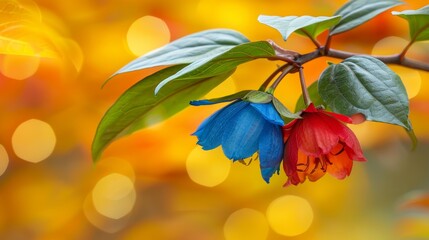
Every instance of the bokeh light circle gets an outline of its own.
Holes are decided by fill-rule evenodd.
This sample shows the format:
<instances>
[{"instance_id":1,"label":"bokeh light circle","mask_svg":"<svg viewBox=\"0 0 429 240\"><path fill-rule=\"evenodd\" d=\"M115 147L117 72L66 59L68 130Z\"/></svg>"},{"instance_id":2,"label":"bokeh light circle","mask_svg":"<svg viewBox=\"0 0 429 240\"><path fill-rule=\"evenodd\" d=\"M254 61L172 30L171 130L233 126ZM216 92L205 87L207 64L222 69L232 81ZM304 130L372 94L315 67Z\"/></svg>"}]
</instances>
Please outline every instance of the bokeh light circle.
<instances>
[{"instance_id":1,"label":"bokeh light circle","mask_svg":"<svg viewBox=\"0 0 429 240\"><path fill-rule=\"evenodd\" d=\"M419 92L421 88L421 75L417 70L395 65L390 65L391 70L395 72L395 73L399 75L406 89L409 100L410 99L416 96ZM381 39L374 46L372 50L372 55L383 55L396 54L399 49L403 49L408 43L408 41L399 37L392 36Z\"/></svg>"},{"instance_id":2,"label":"bokeh light circle","mask_svg":"<svg viewBox=\"0 0 429 240\"><path fill-rule=\"evenodd\" d=\"M224 225L224 235L226 240L240 240L244 239L249 240L262 240L267 239L269 229L268 224L265 217L263 213L252 209L247 208L243 208L234 212L229 216Z\"/></svg>"},{"instance_id":3,"label":"bokeh light circle","mask_svg":"<svg viewBox=\"0 0 429 240\"><path fill-rule=\"evenodd\" d=\"M268 222L272 229L277 233L281 235L288 236L296 236L301 234L307 231L311 225L313 220L313 211L311 206L307 200L303 198L296 196L291 195L287 195L278 198L271 202L267 210L267 216Z\"/></svg>"},{"instance_id":4,"label":"bokeh light circle","mask_svg":"<svg viewBox=\"0 0 429 240\"><path fill-rule=\"evenodd\" d=\"M55 147L56 143L56 136L54 131L51 126L47 123L43 121L35 119L31 119L22 123L17 127L12 136L12 147L16 155L20 158L26 161L36 163L44 160L49 157L52 153Z\"/></svg>"},{"instance_id":5,"label":"bokeh light circle","mask_svg":"<svg viewBox=\"0 0 429 240\"><path fill-rule=\"evenodd\" d=\"M34 75L37 71L39 67L40 63L40 58L37 56L12 55L11 55L5 55L0 63L0 72L5 76L12 79L19 80L23 80L28 78Z\"/></svg>"},{"instance_id":6,"label":"bokeh light circle","mask_svg":"<svg viewBox=\"0 0 429 240\"><path fill-rule=\"evenodd\" d=\"M0 176L5 172L8 166L9 162L9 158L6 150L3 145L0 144Z\"/></svg>"},{"instance_id":7,"label":"bokeh light circle","mask_svg":"<svg viewBox=\"0 0 429 240\"><path fill-rule=\"evenodd\" d=\"M130 27L127 33L127 40L128 46L132 53L138 56L148 53L148 52L163 46L170 42L170 31L166 23L162 19L152 16L144 16L134 21Z\"/></svg>"},{"instance_id":8,"label":"bokeh light circle","mask_svg":"<svg viewBox=\"0 0 429 240\"><path fill-rule=\"evenodd\" d=\"M227 177L229 173L231 166L231 161L227 159L224 155L222 150L220 147L210 151L203 150L200 146L196 146L189 154L186 163L186 167L188 174L192 181L196 183L204 186L211 187L218 185L224 181Z\"/></svg>"},{"instance_id":9,"label":"bokeh light circle","mask_svg":"<svg viewBox=\"0 0 429 240\"><path fill-rule=\"evenodd\" d=\"M93 189L92 194L93 205L98 212L104 216L114 219L119 219L123 217L129 213L134 206L136 198L136 193L133 182L126 176L121 174L116 173L112 173L104 177L97 182Z\"/></svg>"}]
</instances>

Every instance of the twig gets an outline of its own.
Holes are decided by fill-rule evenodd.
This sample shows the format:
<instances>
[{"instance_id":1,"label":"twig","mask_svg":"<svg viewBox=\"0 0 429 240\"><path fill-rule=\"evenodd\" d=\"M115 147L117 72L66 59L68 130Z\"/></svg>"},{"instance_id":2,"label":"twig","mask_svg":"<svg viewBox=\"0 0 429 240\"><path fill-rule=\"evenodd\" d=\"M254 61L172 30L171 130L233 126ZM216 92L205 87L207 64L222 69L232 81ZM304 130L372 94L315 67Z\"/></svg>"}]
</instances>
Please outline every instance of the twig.
<instances>
[{"instance_id":1,"label":"twig","mask_svg":"<svg viewBox=\"0 0 429 240\"><path fill-rule=\"evenodd\" d=\"M259 91L265 91L267 87L272 80L276 75L284 70L289 64L290 63L285 63L285 64L279 67L265 80L261 86L260 85Z\"/></svg>"},{"instance_id":2,"label":"twig","mask_svg":"<svg viewBox=\"0 0 429 240\"><path fill-rule=\"evenodd\" d=\"M282 73L274 82L270 87L269 90L269 92L273 93L275 89L276 89L278 85L281 81L288 73L292 72L292 70L296 68L296 67L292 65L288 65L283 71Z\"/></svg>"},{"instance_id":3,"label":"twig","mask_svg":"<svg viewBox=\"0 0 429 240\"><path fill-rule=\"evenodd\" d=\"M302 69L302 67L300 68L299 69L300 83L302 91L303 99L306 106L309 106L311 104L311 100L308 91L305 81L304 75Z\"/></svg>"},{"instance_id":4,"label":"twig","mask_svg":"<svg viewBox=\"0 0 429 240\"><path fill-rule=\"evenodd\" d=\"M326 56L341 59L345 59L354 56L362 55L366 55L371 56L387 64L394 64L403 66L419 70L429 71L429 63L414 60L407 58L404 56L401 57L401 54L387 55L373 55L357 53L350 52L333 49L329 49L326 53L323 48L303 55L297 58L296 62L302 64L323 56Z\"/></svg>"}]
</instances>

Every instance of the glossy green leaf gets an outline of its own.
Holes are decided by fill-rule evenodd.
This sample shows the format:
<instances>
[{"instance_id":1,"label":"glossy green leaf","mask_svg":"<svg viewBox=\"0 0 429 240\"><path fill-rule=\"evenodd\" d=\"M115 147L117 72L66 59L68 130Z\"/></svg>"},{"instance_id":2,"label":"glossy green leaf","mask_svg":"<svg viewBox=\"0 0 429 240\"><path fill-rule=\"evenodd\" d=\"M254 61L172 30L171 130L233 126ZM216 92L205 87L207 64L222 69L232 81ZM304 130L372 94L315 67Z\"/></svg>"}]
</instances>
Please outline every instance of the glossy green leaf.
<instances>
[{"instance_id":1,"label":"glossy green leaf","mask_svg":"<svg viewBox=\"0 0 429 240\"><path fill-rule=\"evenodd\" d=\"M401 126L411 132L412 127L408 119L409 109L409 103L407 94L404 86L399 76L387 67L384 63L377 59L369 56L356 56L347 59L338 64L331 64L321 75L318 86L319 94L329 107L334 111L348 116L358 113L364 114L367 120L393 124Z\"/></svg>"},{"instance_id":2,"label":"glossy green leaf","mask_svg":"<svg viewBox=\"0 0 429 240\"><path fill-rule=\"evenodd\" d=\"M330 35L335 35L352 29L370 20L381 13L395 6L401 5L403 3L398 0L351 0L343 5L339 10L334 13L335 16L340 16L342 17L339 23L330 30Z\"/></svg>"},{"instance_id":3,"label":"glossy green leaf","mask_svg":"<svg viewBox=\"0 0 429 240\"><path fill-rule=\"evenodd\" d=\"M313 82L307 89L308 92L311 100L314 105L317 106L323 105L325 108L327 107L323 100L319 94L318 89L318 82L316 81L317 82ZM307 107L304 102L303 97L301 94L295 106L295 112L299 112L305 110Z\"/></svg>"},{"instance_id":4,"label":"glossy green leaf","mask_svg":"<svg viewBox=\"0 0 429 240\"><path fill-rule=\"evenodd\" d=\"M190 101L190 104L196 106L204 105L208 105L215 104L223 102L228 102L236 100L241 99L247 95L248 93L252 91L253 90L244 90L239 92L225 96L217 98L200 100L194 100Z\"/></svg>"},{"instance_id":5,"label":"glossy green leaf","mask_svg":"<svg viewBox=\"0 0 429 240\"><path fill-rule=\"evenodd\" d=\"M396 15L401 17L407 20L409 24L410 33L410 37L412 42L429 40L429 5L426 6L421 8L417 10L407 10L400 12L392 12L393 15Z\"/></svg>"},{"instance_id":6,"label":"glossy green leaf","mask_svg":"<svg viewBox=\"0 0 429 240\"><path fill-rule=\"evenodd\" d=\"M213 29L199 32L183 37L172 42L163 47L150 52L132 61L117 71L114 75L127 72L139 70L152 67L190 63L199 59L220 54L240 44L248 42L250 41L240 33L236 31L225 29Z\"/></svg>"},{"instance_id":7,"label":"glossy green leaf","mask_svg":"<svg viewBox=\"0 0 429 240\"><path fill-rule=\"evenodd\" d=\"M167 78L158 84L155 90L156 95L167 83L177 81L198 81L198 79L214 76L230 71L243 63L256 59L274 57L275 53L273 48L267 41L261 41L257 42L252 42L239 45L219 55L207 57L196 61L188 65L175 74Z\"/></svg>"},{"instance_id":8,"label":"glossy green leaf","mask_svg":"<svg viewBox=\"0 0 429 240\"><path fill-rule=\"evenodd\" d=\"M233 70L214 76L200 78L197 82L179 81L173 82L164 88L155 97L153 93L156 86L160 81L182 69L184 65L178 65L164 69L149 76L140 81L124 92L105 114L98 126L93 142L92 149L93 159L95 160L99 158L102 152L111 142L120 137L164 120L170 117L188 106L190 101L201 97L230 76L233 72Z\"/></svg>"},{"instance_id":9,"label":"glossy green leaf","mask_svg":"<svg viewBox=\"0 0 429 240\"><path fill-rule=\"evenodd\" d=\"M326 30L335 25L340 21L341 17L339 16L328 17L322 16L317 17L307 16L288 16L284 17L260 15L258 18L258 21L271 27L274 28L280 32L284 40L286 41L290 35L294 32L301 35L308 36L314 39L321 33Z\"/></svg>"}]
</instances>

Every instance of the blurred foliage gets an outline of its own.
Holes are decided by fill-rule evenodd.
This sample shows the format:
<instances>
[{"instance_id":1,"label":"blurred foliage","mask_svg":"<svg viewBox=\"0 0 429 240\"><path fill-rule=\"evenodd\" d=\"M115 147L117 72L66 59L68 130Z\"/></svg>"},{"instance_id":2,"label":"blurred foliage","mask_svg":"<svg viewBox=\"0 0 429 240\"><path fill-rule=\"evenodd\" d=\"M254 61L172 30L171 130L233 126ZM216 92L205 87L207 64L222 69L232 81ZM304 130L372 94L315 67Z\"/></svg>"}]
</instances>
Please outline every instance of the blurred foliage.
<instances>
[{"instance_id":1,"label":"blurred foliage","mask_svg":"<svg viewBox=\"0 0 429 240\"><path fill-rule=\"evenodd\" d=\"M160 18L168 27L170 40L211 28L230 28L240 31L252 41L271 39L284 47L308 53L314 49L311 41L291 34L286 43L276 31L258 23L258 15L297 16L305 15L330 16L345 0L302 0L299 5L292 1L196 0L183 1L159 0L98 1L94 0L59 1L43 0L1 0L0 5L0 104L0 174L4 170L0 178L0 239L157 239L216 240L242 233L272 240L281 239L429 239L427 229L429 218L426 203L414 209L401 207L414 191L429 192L428 158L429 128L427 121L429 113L429 73L404 69L399 73L408 91L413 88L416 94L410 99L410 118L420 143L412 153L405 132L399 127L370 122L352 126L363 146L368 162L356 164L351 176L342 182L328 177L315 183L285 189L279 188L286 176L274 176L269 186L258 177L259 170L256 164L211 165L206 160L202 166L187 167L190 152L195 159L196 138L189 136L202 120L216 110L219 106L200 108L191 107L164 122L138 132L111 145L97 164L92 164L90 148L96 127L103 114L125 89L157 69L146 70L120 75L101 90L102 83L123 65L137 57L129 48L129 44L164 44L157 36L166 33L163 27L136 38L127 33L135 21L145 16ZM332 43L335 48L359 52L387 51L403 46L399 39L385 44L377 44L390 36L409 39L407 22L387 12L348 33L335 35ZM266 214L274 201L287 195L297 195L311 206L313 216L311 225L299 235L286 237L268 226L290 212L279 207L281 214ZM244 65L206 97L215 98L246 89L257 89L260 82L277 66L272 62L258 60ZM48 134L29 132L22 145L48 151L45 142L55 140L55 148L48 158L36 163L21 159L12 140L19 125L31 119L38 119L48 124L55 133L55 138ZM297 76L289 76L275 93L291 110L301 94ZM190 169L203 172L214 167L227 172L218 185L206 187ZM326 66L326 58L308 64L304 70L310 85ZM420 41L411 47L408 56L428 62L429 44ZM417 0L408 0L406 5L397 6L392 10L418 9L427 3ZM142 31L151 27L141 25Z\"/></svg>"}]
</instances>

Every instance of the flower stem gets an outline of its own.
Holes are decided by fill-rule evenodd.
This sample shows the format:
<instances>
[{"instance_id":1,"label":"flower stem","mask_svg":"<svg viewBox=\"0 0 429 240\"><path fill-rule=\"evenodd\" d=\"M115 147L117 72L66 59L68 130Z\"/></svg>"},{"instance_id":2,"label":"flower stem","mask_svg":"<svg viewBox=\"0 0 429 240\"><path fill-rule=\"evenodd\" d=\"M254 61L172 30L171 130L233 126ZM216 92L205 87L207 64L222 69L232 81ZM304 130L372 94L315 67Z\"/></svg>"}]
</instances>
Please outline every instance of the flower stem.
<instances>
[{"instance_id":1,"label":"flower stem","mask_svg":"<svg viewBox=\"0 0 429 240\"><path fill-rule=\"evenodd\" d=\"M290 63L287 63L279 67L265 80L261 86L260 85L259 91L265 91L269 84L276 75L284 70L289 64Z\"/></svg>"},{"instance_id":2,"label":"flower stem","mask_svg":"<svg viewBox=\"0 0 429 240\"><path fill-rule=\"evenodd\" d=\"M295 66L291 65L287 65L282 72L282 73L274 82L269 88L267 92L272 93L273 93L275 89L276 89L278 85L286 75L294 69L296 68Z\"/></svg>"},{"instance_id":3,"label":"flower stem","mask_svg":"<svg viewBox=\"0 0 429 240\"><path fill-rule=\"evenodd\" d=\"M308 91L305 81L304 75L302 69L304 68L300 67L299 70L300 81L302 93L304 102L306 106L309 106L311 104L311 100Z\"/></svg>"}]
</instances>

